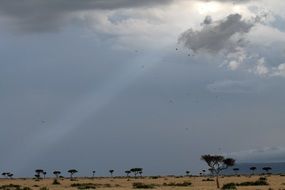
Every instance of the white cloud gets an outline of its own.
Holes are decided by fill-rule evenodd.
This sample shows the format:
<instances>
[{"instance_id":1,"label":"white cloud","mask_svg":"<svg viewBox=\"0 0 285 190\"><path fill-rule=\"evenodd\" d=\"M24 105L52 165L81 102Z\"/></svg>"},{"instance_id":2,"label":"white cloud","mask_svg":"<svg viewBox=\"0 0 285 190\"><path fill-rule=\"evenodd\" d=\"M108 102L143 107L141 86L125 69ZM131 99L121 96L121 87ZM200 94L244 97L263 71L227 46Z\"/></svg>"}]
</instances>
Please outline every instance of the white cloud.
<instances>
[{"instance_id":1,"label":"white cloud","mask_svg":"<svg viewBox=\"0 0 285 190\"><path fill-rule=\"evenodd\" d=\"M280 76L285 77L285 63L283 63L279 65L277 66L279 67L273 68L273 72L272 76Z\"/></svg>"},{"instance_id":2,"label":"white cloud","mask_svg":"<svg viewBox=\"0 0 285 190\"><path fill-rule=\"evenodd\" d=\"M231 70L237 70L244 62L247 57L247 53L245 49L241 47L236 47L233 52L231 52L226 55L226 59L224 64L228 66Z\"/></svg>"},{"instance_id":3,"label":"white cloud","mask_svg":"<svg viewBox=\"0 0 285 190\"><path fill-rule=\"evenodd\" d=\"M261 58L257 61L256 65L255 70L254 72L259 75L261 76L265 76L269 73L269 69L267 68L265 64L265 59L263 58Z\"/></svg>"}]
</instances>

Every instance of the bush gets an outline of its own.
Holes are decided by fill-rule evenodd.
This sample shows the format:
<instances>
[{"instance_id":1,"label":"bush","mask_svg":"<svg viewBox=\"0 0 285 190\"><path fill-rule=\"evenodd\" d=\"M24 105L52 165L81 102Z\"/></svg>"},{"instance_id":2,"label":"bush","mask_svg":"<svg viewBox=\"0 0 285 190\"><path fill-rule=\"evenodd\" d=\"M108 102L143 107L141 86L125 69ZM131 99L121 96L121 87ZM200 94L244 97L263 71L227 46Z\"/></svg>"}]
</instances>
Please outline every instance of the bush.
<instances>
[{"instance_id":1,"label":"bush","mask_svg":"<svg viewBox=\"0 0 285 190\"><path fill-rule=\"evenodd\" d=\"M226 183L228 184L224 184L222 188L224 190L233 190L237 189L236 186L236 184L234 183Z\"/></svg>"},{"instance_id":2,"label":"bush","mask_svg":"<svg viewBox=\"0 0 285 190\"><path fill-rule=\"evenodd\" d=\"M92 183L74 183L76 184L71 184L71 187L77 187L79 189L96 189L96 185Z\"/></svg>"},{"instance_id":3,"label":"bush","mask_svg":"<svg viewBox=\"0 0 285 190\"><path fill-rule=\"evenodd\" d=\"M216 181L214 179L208 178L206 179L201 180L203 181Z\"/></svg>"},{"instance_id":4,"label":"bush","mask_svg":"<svg viewBox=\"0 0 285 190\"><path fill-rule=\"evenodd\" d=\"M42 188L39 189L41 190L48 190L50 189L46 187L42 187Z\"/></svg>"},{"instance_id":5,"label":"bush","mask_svg":"<svg viewBox=\"0 0 285 190\"><path fill-rule=\"evenodd\" d=\"M8 185L4 185L0 186L0 189L3 190L33 190L31 188L27 187L22 187L19 185L10 184Z\"/></svg>"},{"instance_id":6,"label":"bush","mask_svg":"<svg viewBox=\"0 0 285 190\"><path fill-rule=\"evenodd\" d=\"M159 176L151 176L148 178L153 179L159 179L161 177Z\"/></svg>"},{"instance_id":7,"label":"bush","mask_svg":"<svg viewBox=\"0 0 285 190\"><path fill-rule=\"evenodd\" d=\"M135 182L137 183L133 183L133 188L136 189L151 189L155 188L155 185L153 184L146 184L139 182Z\"/></svg>"},{"instance_id":8,"label":"bush","mask_svg":"<svg viewBox=\"0 0 285 190\"><path fill-rule=\"evenodd\" d=\"M266 178L262 177L260 178L256 181L252 182L243 182L237 185L240 186L264 186L269 185Z\"/></svg>"},{"instance_id":9,"label":"bush","mask_svg":"<svg viewBox=\"0 0 285 190\"><path fill-rule=\"evenodd\" d=\"M186 182L186 181L182 183L172 183L174 182L170 183L164 183L163 186L171 186L186 187L190 186L193 184L190 182Z\"/></svg>"}]
</instances>

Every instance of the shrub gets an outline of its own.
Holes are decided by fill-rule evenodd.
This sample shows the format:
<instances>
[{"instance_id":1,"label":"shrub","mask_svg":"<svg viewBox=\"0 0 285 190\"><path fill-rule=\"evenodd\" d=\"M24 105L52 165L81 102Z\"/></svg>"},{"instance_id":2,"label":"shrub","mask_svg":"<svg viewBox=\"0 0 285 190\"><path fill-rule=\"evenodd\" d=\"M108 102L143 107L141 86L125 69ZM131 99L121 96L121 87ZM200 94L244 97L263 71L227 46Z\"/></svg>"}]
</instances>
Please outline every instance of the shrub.
<instances>
[{"instance_id":1,"label":"shrub","mask_svg":"<svg viewBox=\"0 0 285 190\"><path fill-rule=\"evenodd\" d=\"M157 179L161 177L159 176L151 176L148 178L153 179Z\"/></svg>"},{"instance_id":2,"label":"shrub","mask_svg":"<svg viewBox=\"0 0 285 190\"><path fill-rule=\"evenodd\" d=\"M42 187L42 188L39 189L41 190L48 190L50 189L46 187Z\"/></svg>"},{"instance_id":3,"label":"shrub","mask_svg":"<svg viewBox=\"0 0 285 190\"><path fill-rule=\"evenodd\" d=\"M224 190L236 190L237 188L236 189L236 184L234 183L226 183L228 184L224 184L222 188Z\"/></svg>"},{"instance_id":4,"label":"shrub","mask_svg":"<svg viewBox=\"0 0 285 190\"><path fill-rule=\"evenodd\" d=\"M250 182L243 182L237 185L240 186L264 186L269 185L267 181L268 180L261 179L256 180L258 181Z\"/></svg>"},{"instance_id":5,"label":"shrub","mask_svg":"<svg viewBox=\"0 0 285 190\"><path fill-rule=\"evenodd\" d=\"M92 183L75 183L70 185L72 186L70 187L77 187L79 189L96 189L96 185Z\"/></svg>"},{"instance_id":6,"label":"shrub","mask_svg":"<svg viewBox=\"0 0 285 190\"><path fill-rule=\"evenodd\" d=\"M145 184L140 182L137 182L133 183L133 188L136 189L151 189L155 188L155 185L153 184Z\"/></svg>"},{"instance_id":7,"label":"shrub","mask_svg":"<svg viewBox=\"0 0 285 190\"><path fill-rule=\"evenodd\" d=\"M27 187L22 187L19 185L10 184L8 185L4 185L0 186L0 189L3 190L33 190L31 188Z\"/></svg>"},{"instance_id":8,"label":"shrub","mask_svg":"<svg viewBox=\"0 0 285 190\"><path fill-rule=\"evenodd\" d=\"M164 183L163 186L171 186L186 187L190 186L193 184L190 182L186 182L186 181L182 183L172 183L174 182L168 183Z\"/></svg>"},{"instance_id":9,"label":"shrub","mask_svg":"<svg viewBox=\"0 0 285 190\"><path fill-rule=\"evenodd\" d=\"M201 180L203 181L216 181L214 179L208 178L206 179Z\"/></svg>"}]
</instances>

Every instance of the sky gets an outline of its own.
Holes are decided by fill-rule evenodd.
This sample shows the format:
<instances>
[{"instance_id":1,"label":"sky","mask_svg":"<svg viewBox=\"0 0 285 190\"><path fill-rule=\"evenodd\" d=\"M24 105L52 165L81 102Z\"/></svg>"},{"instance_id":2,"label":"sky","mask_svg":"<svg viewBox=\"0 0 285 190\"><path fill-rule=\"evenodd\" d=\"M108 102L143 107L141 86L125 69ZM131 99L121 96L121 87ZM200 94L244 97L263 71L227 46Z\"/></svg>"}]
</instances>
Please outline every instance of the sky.
<instances>
[{"instance_id":1,"label":"sky","mask_svg":"<svg viewBox=\"0 0 285 190\"><path fill-rule=\"evenodd\" d=\"M115 169L114 175L124 175L125 170L135 167L143 167L145 175L161 175L184 174L187 169L196 174L207 167L199 158L204 154L221 154L234 158L239 162L285 162L284 122L285 104L285 14L283 10L285 4L283 0L153 0L87 0L83 1L75 0L0 0L0 148L1 152L0 171L12 172L17 176L32 176L37 168L45 169L50 175L53 170L61 170L65 176L68 169L76 168L81 176L91 176L94 169L99 177L107 175L110 169Z\"/></svg>"}]
</instances>

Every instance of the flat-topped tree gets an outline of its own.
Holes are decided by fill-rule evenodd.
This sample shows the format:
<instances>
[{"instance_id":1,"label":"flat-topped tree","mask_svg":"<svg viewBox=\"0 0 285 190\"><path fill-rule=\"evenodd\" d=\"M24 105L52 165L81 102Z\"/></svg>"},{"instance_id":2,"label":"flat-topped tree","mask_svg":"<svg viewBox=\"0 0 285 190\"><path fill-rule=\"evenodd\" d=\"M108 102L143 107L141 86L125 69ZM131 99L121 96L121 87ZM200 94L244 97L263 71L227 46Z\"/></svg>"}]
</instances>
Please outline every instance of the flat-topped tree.
<instances>
[{"instance_id":1,"label":"flat-topped tree","mask_svg":"<svg viewBox=\"0 0 285 190\"><path fill-rule=\"evenodd\" d=\"M189 177L190 172L191 171L187 171L185 172L187 177L188 175Z\"/></svg>"},{"instance_id":2,"label":"flat-topped tree","mask_svg":"<svg viewBox=\"0 0 285 190\"><path fill-rule=\"evenodd\" d=\"M7 174L7 172L3 172L2 175L4 178L7 177L8 172Z\"/></svg>"},{"instance_id":3,"label":"flat-topped tree","mask_svg":"<svg viewBox=\"0 0 285 190\"><path fill-rule=\"evenodd\" d=\"M140 171L139 172L141 178L142 176L143 171L142 170Z\"/></svg>"},{"instance_id":4,"label":"flat-topped tree","mask_svg":"<svg viewBox=\"0 0 285 190\"><path fill-rule=\"evenodd\" d=\"M254 167L250 167L251 172L252 170L252 175L254 175L254 173L257 168L253 166Z\"/></svg>"},{"instance_id":5,"label":"flat-topped tree","mask_svg":"<svg viewBox=\"0 0 285 190\"><path fill-rule=\"evenodd\" d=\"M216 180L217 188L220 188L219 180L219 176L221 172L229 167L234 166L235 162L235 160L231 158L224 158L224 156L218 155L202 155L201 158L201 160L204 160L210 168L214 175L216 176Z\"/></svg>"},{"instance_id":6,"label":"flat-topped tree","mask_svg":"<svg viewBox=\"0 0 285 190\"><path fill-rule=\"evenodd\" d=\"M240 168L233 168L233 170L235 173L235 175L238 175L239 169Z\"/></svg>"},{"instance_id":7,"label":"flat-topped tree","mask_svg":"<svg viewBox=\"0 0 285 190\"><path fill-rule=\"evenodd\" d=\"M10 173L8 173L7 175L11 180L14 174Z\"/></svg>"},{"instance_id":8,"label":"flat-topped tree","mask_svg":"<svg viewBox=\"0 0 285 190\"><path fill-rule=\"evenodd\" d=\"M61 172L56 170L56 171L53 172L53 173L56 177L58 180L60 173L61 175Z\"/></svg>"},{"instance_id":9,"label":"flat-topped tree","mask_svg":"<svg viewBox=\"0 0 285 190\"><path fill-rule=\"evenodd\" d=\"M67 173L70 173L70 180L73 180L73 176L76 172L77 173L79 172L75 169L71 169L67 171L69 172Z\"/></svg>"},{"instance_id":10,"label":"flat-topped tree","mask_svg":"<svg viewBox=\"0 0 285 190\"><path fill-rule=\"evenodd\" d=\"M39 179L41 178L41 174L45 173L44 172L44 170L42 169L36 169L35 172L36 173L35 177Z\"/></svg>"},{"instance_id":11,"label":"flat-topped tree","mask_svg":"<svg viewBox=\"0 0 285 190\"><path fill-rule=\"evenodd\" d=\"M125 177L129 177L129 174L132 172L130 170L126 170L125 172L127 176Z\"/></svg>"},{"instance_id":12,"label":"flat-topped tree","mask_svg":"<svg viewBox=\"0 0 285 190\"><path fill-rule=\"evenodd\" d=\"M134 168L130 169L130 171L135 174L134 175L136 178L138 174L142 174L143 170L143 168Z\"/></svg>"},{"instance_id":13,"label":"flat-topped tree","mask_svg":"<svg viewBox=\"0 0 285 190\"><path fill-rule=\"evenodd\" d=\"M96 177L95 176L96 171L94 169L92 172L92 178Z\"/></svg>"},{"instance_id":14,"label":"flat-topped tree","mask_svg":"<svg viewBox=\"0 0 285 190\"><path fill-rule=\"evenodd\" d=\"M111 176L112 178L113 176L114 170L109 170L109 172Z\"/></svg>"},{"instance_id":15,"label":"flat-topped tree","mask_svg":"<svg viewBox=\"0 0 285 190\"><path fill-rule=\"evenodd\" d=\"M42 175L43 173L43 178L45 179L47 173L48 172L44 171L43 171Z\"/></svg>"},{"instance_id":16,"label":"flat-topped tree","mask_svg":"<svg viewBox=\"0 0 285 190\"><path fill-rule=\"evenodd\" d=\"M267 174L269 174L269 171L273 169L270 167L264 167L262 168L265 172L266 171Z\"/></svg>"}]
</instances>

